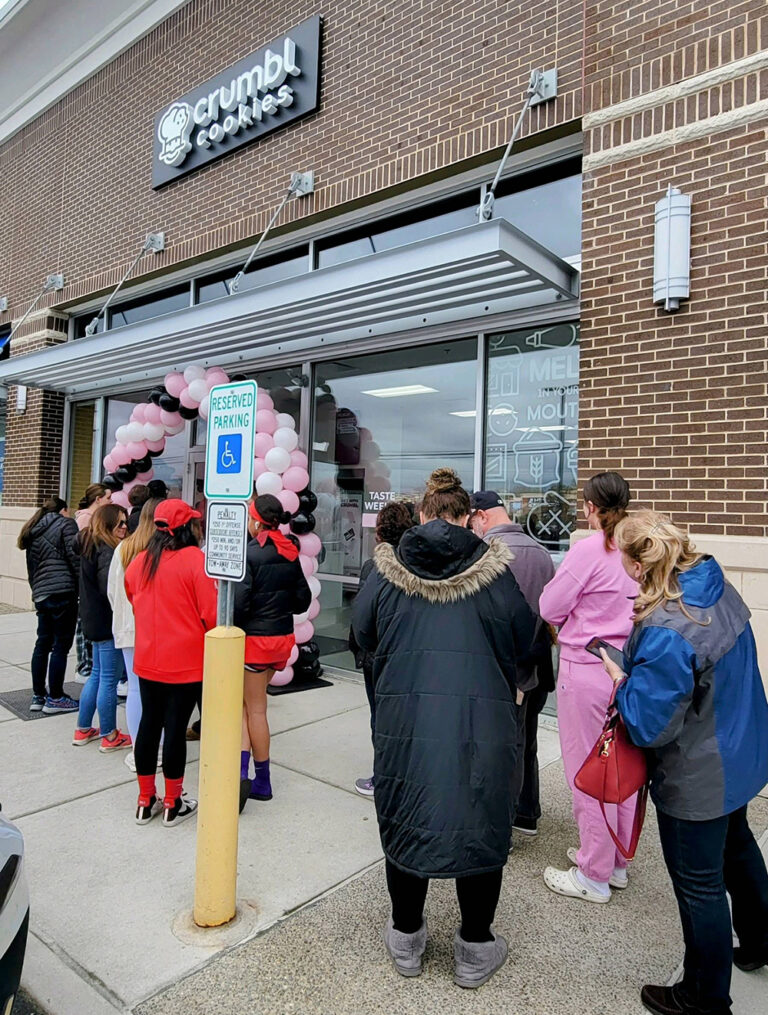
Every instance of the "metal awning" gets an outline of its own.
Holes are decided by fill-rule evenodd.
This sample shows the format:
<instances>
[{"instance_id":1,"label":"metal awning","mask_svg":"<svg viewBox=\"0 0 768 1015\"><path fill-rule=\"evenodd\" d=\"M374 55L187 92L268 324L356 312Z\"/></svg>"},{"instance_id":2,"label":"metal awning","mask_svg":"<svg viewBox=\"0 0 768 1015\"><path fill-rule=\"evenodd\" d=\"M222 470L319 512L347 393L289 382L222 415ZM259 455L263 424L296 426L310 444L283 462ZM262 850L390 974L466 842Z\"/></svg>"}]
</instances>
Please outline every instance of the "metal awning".
<instances>
[{"instance_id":1,"label":"metal awning","mask_svg":"<svg viewBox=\"0 0 768 1015\"><path fill-rule=\"evenodd\" d=\"M0 363L0 384L22 384L77 395L103 393L104 387L146 387L171 370L182 369L191 362L241 369L291 351L304 357L311 350L358 338L362 339L545 305L577 301L579 280L577 270L501 218L477 224L223 298L102 334L57 345Z\"/></svg>"}]
</instances>

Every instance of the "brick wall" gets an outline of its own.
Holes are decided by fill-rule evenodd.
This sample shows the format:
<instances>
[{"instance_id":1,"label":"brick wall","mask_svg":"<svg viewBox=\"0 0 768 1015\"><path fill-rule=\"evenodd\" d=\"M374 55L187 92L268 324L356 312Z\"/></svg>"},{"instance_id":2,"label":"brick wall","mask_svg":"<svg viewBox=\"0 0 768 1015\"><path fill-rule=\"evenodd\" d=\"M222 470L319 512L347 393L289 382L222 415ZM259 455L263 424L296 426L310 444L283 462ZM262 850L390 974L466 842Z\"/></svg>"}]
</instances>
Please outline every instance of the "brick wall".
<instances>
[{"instance_id":1,"label":"brick wall","mask_svg":"<svg viewBox=\"0 0 768 1015\"><path fill-rule=\"evenodd\" d=\"M588 3L585 75L580 475L615 467L628 477L640 502L669 512L696 533L768 537L768 52L768 14L764 2L720 4L624 3ZM670 182L692 197L691 299L672 315L652 304L654 206Z\"/></svg>"}]
</instances>

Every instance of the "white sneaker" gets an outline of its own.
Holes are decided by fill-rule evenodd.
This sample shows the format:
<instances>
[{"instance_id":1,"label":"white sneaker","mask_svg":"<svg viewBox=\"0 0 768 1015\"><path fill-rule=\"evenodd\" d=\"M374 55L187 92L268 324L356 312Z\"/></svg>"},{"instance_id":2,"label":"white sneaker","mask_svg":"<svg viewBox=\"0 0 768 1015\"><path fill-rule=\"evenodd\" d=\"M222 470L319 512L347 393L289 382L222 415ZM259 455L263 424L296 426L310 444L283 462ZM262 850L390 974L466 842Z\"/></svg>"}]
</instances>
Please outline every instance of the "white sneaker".
<instances>
[{"instance_id":1,"label":"white sneaker","mask_svg":"<svg viewBox=\"0 0 768 1015\"><path fill-rule=\"evenodd\" d=\"M583 883L577 875L579 870L575 866L566 871L550 867L546 868L543 875L545 883L550 890L557 894L599 904L605 904L611 901L611 893L603 894Z\"/></svg>"},{"instance_id":2,"label":"white sneaker","mask_svg":"<svg viewBox=\"0 0 768 1015\"><path fill-rule=\"evenodd\" d=\"M124 757L124 764L128 767L131 772L136 773L136 765L133 751L131 751Z\"/></svg>"},{"instance_id":3,"label":"white sneaker","mask_svg":"<svg viewBox=\"0 0 768 1015\"><path fill-rule=\"evenodd\" d=\"M611 877L608 882L611 888L622 890L628 888L628 873L627 868L620 868L616 867ZM577 859L578 849L570 846L567 850L567 857L574 865L578 866Z\"/></svg>"},{"instance_id":4,"label":"white sneaker","mask_svg":"<svg viewBox=\"0 0 768 1015\"><path fill-rule=\"evenodd\" d=\"M162 821L164 827L172 827L179 824L188 818L194 815L198 806L197 800L188 797L186 793L182 791L181 797L177 799L173 807L169 808L164 808Z\"/></svg>"},{"instance_id":5,"label":"white sneaker","mask_svg":"<svg viewBox=\"0 0 768 1015\"><path fill-rule=\"evenodd\" d=\"M127 698L128 692L128 683L127 679L118 682L116 690L118 698Z\"/></svg>"}]
</instances>

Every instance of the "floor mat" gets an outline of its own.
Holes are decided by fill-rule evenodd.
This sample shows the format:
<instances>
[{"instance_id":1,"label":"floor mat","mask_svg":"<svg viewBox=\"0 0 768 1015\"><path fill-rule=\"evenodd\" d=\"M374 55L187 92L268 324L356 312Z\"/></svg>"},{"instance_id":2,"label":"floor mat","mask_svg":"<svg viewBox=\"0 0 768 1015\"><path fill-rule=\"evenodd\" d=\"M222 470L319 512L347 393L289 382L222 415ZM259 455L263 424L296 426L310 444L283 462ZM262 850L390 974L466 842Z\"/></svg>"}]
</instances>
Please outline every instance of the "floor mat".
<instances>
[{"instance_id":1,"label":"floor mat","mask_svg":"<svg viewBox=\"0 0 768 1015\"><path fill-rule=\"evenodd\" d=\"M11 712L20 719L26 721L50 717L44 712L30 712L29 707L32 695L31 688L23 689L0 693L0 705ZM79 700L83 685L76 682L68 682L63 685L66 696ZM60 715L62 714L75 715L71 713L55 713Z\"/></svg>"}]
</instances>

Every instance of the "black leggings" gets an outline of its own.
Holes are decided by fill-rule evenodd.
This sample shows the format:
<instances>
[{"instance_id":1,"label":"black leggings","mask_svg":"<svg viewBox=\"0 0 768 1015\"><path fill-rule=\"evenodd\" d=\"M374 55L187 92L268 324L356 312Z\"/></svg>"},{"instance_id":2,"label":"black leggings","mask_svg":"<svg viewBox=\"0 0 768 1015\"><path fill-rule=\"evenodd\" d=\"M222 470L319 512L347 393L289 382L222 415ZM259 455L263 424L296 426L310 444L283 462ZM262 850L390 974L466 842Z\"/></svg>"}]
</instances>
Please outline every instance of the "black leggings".
<instances>
[{"instance_id":1,"label":"black leggings","mask_svg":"<svg viewBox=\"0 0 768 1015\"><path fill-rule=\"evenodd\" d=\"M157 765L157 759L161 736L164 732L162 767L164 776L171 779L183 778L186 761L186 729L195 704L200 696L201 682L176 684L160 682L139 677L139 684L142 707L142 714L134 748L137 775L154 775Z\"/></svg>"},{"instance_id":2,"label":"black leggings","mask_svg":"<svg viewBox=\"0 0 768 1015\"><path fill-rule=\"evenodd\" d=\"M460 935L465 941L478 943L492 940L490 928L493 921L501 890L503 867L496 871L456 878L456 889L462 920ZM416 932L421 926L429 879L402 872L387 859L386 864L387 885L391 899L394 929L408 934Z\"/></svg>"}]
</instances>

